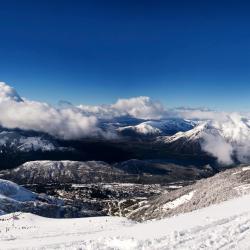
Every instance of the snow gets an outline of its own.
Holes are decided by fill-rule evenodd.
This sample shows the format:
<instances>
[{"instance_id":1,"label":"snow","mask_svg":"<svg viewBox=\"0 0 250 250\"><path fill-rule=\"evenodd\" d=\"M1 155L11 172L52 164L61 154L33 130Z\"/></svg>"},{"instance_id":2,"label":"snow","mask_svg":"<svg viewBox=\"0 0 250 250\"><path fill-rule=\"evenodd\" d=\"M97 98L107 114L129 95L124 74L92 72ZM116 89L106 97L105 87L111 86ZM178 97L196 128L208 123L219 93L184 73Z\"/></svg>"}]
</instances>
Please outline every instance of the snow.
<instances>
[{"instance_id":1,"label":"snow","mask_svg":"<svg viewBox=\"0 0 250 250\"><path fill-rule=\"evenodd\" d=\"M245 196L195 211L166 219L152 221L141 223L135 223L124 218L116 217L83 218L77 219L50 219L37 216L30 214L20 214L16 220L10 219L13 214L3 215L0 218L0 240L2 249L90 249L186 249L250 249L250 194Z\"/></svg>"},{"instance_id":2,"label":"snow","mask_svg":"<svg viewBox=\"0 0 250 250\"><path fill-rule=\"evenodd\" d=\"M250 170L250 166L245 166L247 167L242 167L242 171L249 171Z\"/></svg>"},{"instance_id":3,"label":"snow","mask_svg":"<svg viewBox=\"0 0 250 250\"><path fill-rule=\"evenodd\" d=\"M25 138L20 138L20 141L21 145L17 148L21 151L27 152L30 151L40 151L38 150L45 151L52 151L56 150L56 149L55 145L47 140L45 140L39 137L29 137Z\"/></svg>"},{"instance_id":4,"label":"snow","mask_svg":"<svg viewBox=\"0 0 250 250\"><path fill-rule=\"evenodd\" d=\"M171 189L178 189L184 186L180 185L169 185L168 188Z\"/></svg>"},{"instance_id":5,"label":"snow","mask_svg":"<svg viewBox=\"0 0 250 250\"><path fill-rule=\"evenodd\" d=\"M172 209L177 207L185 203L186 203L191 200L195 192L196 191L191 191L191 192L182 196L178 198L173 201L167 203L163 205L162 209L165 210Z\"/></svg>"},{"instance_id":6,"label":"snow","mask_svg":"<svg viewBox=\"0 0 250 250\"><path fill-rule=\"evenodd\" d=\"M243 184L245 185L241 185L237 187L234 188L240 193L244 193L244 192L249 190L250 188L250 184Z\"/></svg>"},{"instance_id":7,"label":"snow","mask_svg":"<svg viewBox=\"0 0 250 250\"><path fill-rule=\"evenodd\" d=\"M250 166L244 166L246 167L242 167L239 171L234 172L232 175L236 175L246 171L249 171L250 170Z\"/></svg>"},{"instance_id":8,"label":"snow","mask_svg":"<svg viewBox=\"0 0 250 250\"><path fill-rule=\"evenodd\" d=\"M37 195L30 191L10 181L6 180L0 179L0 202L2 198L3 199L12 199L18 201L25 201L36 200L34 199L38 196Z\"/></svg>"},{"instance_id":9,"label":"snow","mask_svg":"<svg viewBox=\"0 0 250 250\"><path fill-rule=\"evenodd\" d=\"M19 211L31 211L36 213L45 214L48 216L56 216L59 211L63 211L64 207L64 201L48 195L44 194L38 194L31 191L13 182L4 179L0 179L0 215L5 214L12 212ZM1 243L0 248L1 250ZM1 230L1 224L0 227Z\"/></svg>"}]
</instances>

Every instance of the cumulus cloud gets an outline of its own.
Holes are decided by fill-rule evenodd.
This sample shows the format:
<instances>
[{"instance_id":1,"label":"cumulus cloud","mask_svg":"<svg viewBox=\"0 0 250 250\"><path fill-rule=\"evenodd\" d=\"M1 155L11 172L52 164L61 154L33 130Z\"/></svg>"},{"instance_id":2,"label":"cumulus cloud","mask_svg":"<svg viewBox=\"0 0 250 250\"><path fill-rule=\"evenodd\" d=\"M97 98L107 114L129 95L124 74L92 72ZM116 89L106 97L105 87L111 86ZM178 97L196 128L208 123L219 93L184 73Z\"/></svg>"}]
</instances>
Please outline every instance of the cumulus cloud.
<instances>
[{"instance_id":1,"label":"cumulus cloud","mask_svg":"<svg viewBox=\"0 0 250 250\"><path fill-rule=\"evenodd\" d=\"M164 117L166 113L166 111L162 104L158 102L154 101L148 97L144 96L140 96L140 97L131 98L127 99L119 99L116 103L112 105L112 108L122 113L127 114L134 117L144 119L160 119Z\"/></svg>"},{"instance_id":2,"label":"cumulus cloud","mask_svg":"<svg viewBox=\"0 0 250 250\"><path fill-rule=\"evenodd\" d=\"M82 105L78 106L81 110L88 114L94 114L101 118L111 118L125 116L129 116L134 117L140 119L161 119L167 116L167 111L161 103L154 101L149 97L143 96L136 97L125 99L119 99L116 103L109 105L92 106Z\"/></svg>"},{"instance_id":3,"label":"cumulus cloud","mask_svg":"<svg viewBox=\"0 0 250 250\"><path fill-rule=\"evenodd\" d=\"M119 117L123 115L119 110L113 109L111 105L99 105L97 106L85 105L82 104L77 107L78 108L87 115L93 115L99 118L100 119L111 119L117 117Z\"/></svg>"},{"instance_id":4,"label":"cumulus cloud","mask_svg":"<svg viewBox=\"0 0 250 250\"><path fill-rule=\"evenodd\" d=\"M0 125L9 128L18 128L26 130L31 130L44 132L57 137L65 139L75 139L87 136L95 136L100 130L97 126L97 118L94 116L86 116L78 109L69 108L57 109L45 103L26 100L21 98L14 89L4 83L0 83Z\"/></svg>"}]
</instances>

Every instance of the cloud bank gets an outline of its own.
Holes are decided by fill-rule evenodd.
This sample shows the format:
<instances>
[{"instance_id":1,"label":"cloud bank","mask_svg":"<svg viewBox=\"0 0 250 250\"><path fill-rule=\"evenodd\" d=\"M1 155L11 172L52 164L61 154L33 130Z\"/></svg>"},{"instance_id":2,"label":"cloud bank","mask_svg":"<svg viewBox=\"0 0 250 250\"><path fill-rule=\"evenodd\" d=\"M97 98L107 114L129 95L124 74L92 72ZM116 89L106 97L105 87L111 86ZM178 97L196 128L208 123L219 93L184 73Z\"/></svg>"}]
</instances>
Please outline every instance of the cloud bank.
<instances>
[{"instance_id":1,"label":"cloud bank","mask_svg":"<svg viewBox=\"0 0 250 250\"><path fill-rule=\"evenodd\" d=\"M97 126L97 118L94 116L85 116L77 109L69 108L61 109L57 109L45 103L40 102L30 101L20 97L14 89L4 83L0 83L0 126L8 128L18 128L26 130L31 130L44 132L57 137L65 139L76 139L90 135L95 136L100 130Z\"/></svg>"},{"instance_id":2,"label":"cloud bank","mask_svg":"<svg viewBox=\"0 0 250 250\"><path fill-rule=\"evenodd\" d=\"M56 137L64 139L80 139L84 137L90 137L99 136L111 138L116 136L113 131L103 131L99 126L99 119L111 119L115 117L128 116L134 117L140 119L160 119L164 117L167 112L159 102L152 101L149 97L144 97L144 96L126 99L120 99L115 103L110 105L90 106L84 105L74 106L67 103L58 108L52 106L43 102L32 101L25 98L21 98L15 89L5 83L0 82L0 126L8 128L15 128L44 132Z\"/></svg>"}]
</instances>

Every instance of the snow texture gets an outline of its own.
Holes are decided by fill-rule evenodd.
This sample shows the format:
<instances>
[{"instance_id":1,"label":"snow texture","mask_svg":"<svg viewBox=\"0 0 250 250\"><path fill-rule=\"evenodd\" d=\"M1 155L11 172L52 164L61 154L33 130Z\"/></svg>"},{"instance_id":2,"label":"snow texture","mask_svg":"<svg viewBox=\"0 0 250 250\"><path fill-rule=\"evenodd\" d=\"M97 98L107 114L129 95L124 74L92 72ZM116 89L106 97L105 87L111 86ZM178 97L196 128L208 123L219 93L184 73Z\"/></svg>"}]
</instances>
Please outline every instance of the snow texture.
<instances>
[{"instance_id":1,"label":"snow texture","mask_svg":"<svg viewBox=\"0 0 250 250\"><path fill-rule=\"evenodd\" d=\"M2 249L99 249L174 249L250 249L250 194L245 196L195 211L166 219L141 223L135 223L123 218L115 217L108 217L72 219L50 219L28 214L12 215L14 214L2 215L0 218L0 240Z\"/></svg>"}]
</instances>

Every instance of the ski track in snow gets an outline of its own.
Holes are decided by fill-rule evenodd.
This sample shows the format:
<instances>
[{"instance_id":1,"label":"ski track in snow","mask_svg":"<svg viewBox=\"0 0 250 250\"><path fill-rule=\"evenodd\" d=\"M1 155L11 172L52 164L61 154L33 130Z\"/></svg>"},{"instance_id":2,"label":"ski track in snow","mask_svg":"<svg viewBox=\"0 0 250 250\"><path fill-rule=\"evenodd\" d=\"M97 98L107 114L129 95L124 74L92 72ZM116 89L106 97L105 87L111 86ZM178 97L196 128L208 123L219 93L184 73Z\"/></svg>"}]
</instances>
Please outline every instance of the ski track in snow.
<instances>
[{"instance_id":1,"label":"ski track in snow","mask_svg":"<svg viewBox=\"0 0 250 250\"><path fill-rule=\"evenodd\" d=\"M30 214L22 214L15 220L4 220L10 218L12 214L0 216L0 249L86 249L90 250L107 249L172 249L250 249L250 194L245 196L192 212L165 219L145 222L143 223L135 223L124 218L114 217L103 217L72 219L49 219Z\"/></svg>"}]
</instances>

